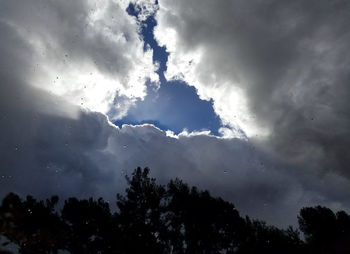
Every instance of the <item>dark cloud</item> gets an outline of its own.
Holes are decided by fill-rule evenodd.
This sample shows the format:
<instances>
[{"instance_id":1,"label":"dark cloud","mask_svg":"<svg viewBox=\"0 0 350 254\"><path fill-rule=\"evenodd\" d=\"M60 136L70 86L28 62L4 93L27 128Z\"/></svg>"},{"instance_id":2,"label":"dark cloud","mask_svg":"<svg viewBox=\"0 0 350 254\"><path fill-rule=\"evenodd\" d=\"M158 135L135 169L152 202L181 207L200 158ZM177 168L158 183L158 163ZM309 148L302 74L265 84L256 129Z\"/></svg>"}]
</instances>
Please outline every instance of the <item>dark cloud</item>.
<instances>
[{"instance_id":1,"label":"dark cloud","mask_svg":"<svg viewBox=\"0 0 350 254\"><path fill-rule=\"evenodd\" d=\"M349 119L350 111L348 100L350 93L349 84L349 54L350 33L348 28L350 24L350 5L348 1L198 1L179 1L159 0L160 10L157 15L159 25L156 31L157 39L170 49L167 78L182 77L191 85L196 86L201 97L214 99L214 107L225 123L242 128L251 139L262 139L266 147L271 147L286 159L303 163L302 167L325 171L334 171L348 176L350 133ZM185 64L181 59L192 59Z\"/></svg>"},{"instance_id":2,"label":"dark cloud","mask_svg":"<svg viewBox=\"0 0 350 254\"><path fill-rule=\"evenodd\" d=\"M258 118L258 123L265 123L272 132L264 142L214 137L204 133L186 133L176 136L150 125L133 126L125 125L121 128L114 127L103 114L86 110L69 104L64 96L57 96L43 89L41 82L36 89L32 84L53 70L65 75L54 63L57 58L47 59L38 68L38 42L56 42L53 52L45 46L45 52L51 52L50 56L63 55L69 47L72 51L76 69L82 68L87 59L94 58L101 52L89 52L106 48L102 37L86 42L78 49L70 44L71 30L77 28L84 39L88 37L78 26L70 25L80 21L78 13L86 13L88 4L84 1L73 2L69 5L62 2L21 2L5 1L0 7L0 53L2 57L0 61L0 197L11 191L43 197L57 193L63 197L74 195L79 197L100 196L114 200L115 193L123 190L125 186L124 175L137 166L150 166L154 176L164 183L170 178L178 177L235 203L242 212L278 225L295 223L297 210L306 205L322 204L338 209L349 209L350 205L346 194L349 189L349 182L330 169L321 175L316 171L302 169L314 169L318 164L335 166L347 161L346 153L348 126L347 117L345 75L347 52L343 52L347 35L331 30L334 35L331 39L320 32L310 33L306 26L291 21L284 25L284 17L295 17L298 3L282 5L272 1L262 9L258 3L234 2L227 6L224 1L198 3L194 1L175 1L168 23L178 25L183 36L178 37L179 48L189 52L199 45L207 50L205 68L200 61L191 63L197 66L198 72L194 72L201 80L206 77L203 70L212 72L219 79L212 88L209 82L198 88L198 92L210 91L212 95L222 96L224 104L231 93L231 81L236 79L258 81L261 76L261 83L247 82L247 87L242 87L246 94L249 108ZM276 51L269 47L268 40L277 40L266 26L282 26L285 35L276 33L289 46L272 43ZM291 31L301 27L306 31L297 35L309 39L288 41L290 32L286 29L289 24ZM118 50L130 50L126 48L111 47L101 53L101 61L108 60L108 52L113 49L112 58L123 54ZM317 22L329 24L318 16L329 17L316 12L308 22L315 22L315 31ZM232 26L232 14L237 12L242 26ZM342 28L345 18L340 14L332 16ZM276 18L269 12L282 9L279 22L275 23ZM34 35L24 38L22 30L28 26ZM308 10L301 8L300 19L305 21ZM294 97L289 97L289 84L293 84ZM325 50L324 58L317 58L320 54L313 50ZM221 114L232 113L222 106ZM285 69L289 66L288 76L281 75ZM269 149L267 144L278 149L279 153ZM101 64L99 68L110 71L105 65ZM39 18L30 15L39 11ZM254 31L262 37L254 37ZM305 53L297 53L305 47ZM253 47L268 51L261 52ZM325 44L315 46L316 42Z\"/></svg>"},{"instance_id":3,"label":"dark cloud","mask_svg":"<svg viewBox=\"0 0 350 254\"><path fill-rule=\"evenodd\" d=\"M120 129L110 124L105 116L99 113L79 112L76 117L44 113L33 103L23 104L2 105L5 112L10 112L2 122L0 129L1 135L1 196L12 190L23 195L30 194L40 197L57 194L63 197L74 195L79 197L102 196L109 200L114 200L115 193L123 191L126 183L124 179L125 174L130 174L134 168L141 165L151 167L153 176L163 183L172 178L178 177L193 185L208 189L215 195L219 195L235 203L241 211L255 217L266 219L270 222L283 226L296 222L296 214L299 208L306 205L323 204L336 208L347 209L349 204L345 195L348 183L335 175L326 177L327 185L313 175L292 171L292 167L263 152L259 147L254 147L244 140L219 138L205 134L182 134L176 138L170 137L164 132L151 125L133 126L125 125ZM25 98L13 85L5 91L15 93L18 101L35 99L38 104L50 106L46 99L53 101L57 98L44 92L29 88ZM60 101L58 106L64 106L64 102Z\"/></svg>"}]
</instances>

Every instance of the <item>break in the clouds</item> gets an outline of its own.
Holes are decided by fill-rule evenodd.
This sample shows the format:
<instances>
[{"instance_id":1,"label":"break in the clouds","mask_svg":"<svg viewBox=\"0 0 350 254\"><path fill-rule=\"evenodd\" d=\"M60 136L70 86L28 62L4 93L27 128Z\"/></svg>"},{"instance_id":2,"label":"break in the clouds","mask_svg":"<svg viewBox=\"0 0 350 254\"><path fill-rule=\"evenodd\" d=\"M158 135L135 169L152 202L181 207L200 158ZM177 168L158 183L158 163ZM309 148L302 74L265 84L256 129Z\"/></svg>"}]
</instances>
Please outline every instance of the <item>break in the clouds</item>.
<instances>
[{"instance_id":1,"label":"break in the clouds","mask_svg":"<svg viewBox=\"0 0 350 254\"><path fill-rule=\"evenodd\" d=\"M124 175L137 166L149 166L153 175L162 182L178 177L235 203L242 212L278 225L295 224L297 211L303 206L321 204L337 209L350 210L347 194L350 188L347 169L349 162L349 77L349 4L345 1L227 1L187 0L131 1L135 9L134 16L128 14L129 1L44 1L38 0L8 1L0 2L0 157L0 197L10 191L42 197L56 193L64 197L75 195L80 197L101 196L111 199L125 187ZM138 104L146 108L140 101L147 98L151 86L159 86L155 96L166 96L177 90L168 88L179 80L195 88L201 99L212 100L214 109L221 122L220 137L211 135L208 131L174 133L172 128L181 128L181 117L174 119L168 112L184 111L184 116L195 107L189 103L182 103L175 111L168 106L157 112L156 104L149 105L148 112L133 107ZM156 20L155 38L169 53L165 75L169 82L162 77L165 63L154 63L153 45L146 45L141 26L153 14ZM109 120L125 119L152 120L168 123L165 130L150 125L116 127ZM194 89L181 89L180 97L196 100L196 96L181 96ZM160 119L140 119L140 111L150 117L156 115ZM201 115L212 104L203 104L197 115Z\"/></svg>"}]
</instances>

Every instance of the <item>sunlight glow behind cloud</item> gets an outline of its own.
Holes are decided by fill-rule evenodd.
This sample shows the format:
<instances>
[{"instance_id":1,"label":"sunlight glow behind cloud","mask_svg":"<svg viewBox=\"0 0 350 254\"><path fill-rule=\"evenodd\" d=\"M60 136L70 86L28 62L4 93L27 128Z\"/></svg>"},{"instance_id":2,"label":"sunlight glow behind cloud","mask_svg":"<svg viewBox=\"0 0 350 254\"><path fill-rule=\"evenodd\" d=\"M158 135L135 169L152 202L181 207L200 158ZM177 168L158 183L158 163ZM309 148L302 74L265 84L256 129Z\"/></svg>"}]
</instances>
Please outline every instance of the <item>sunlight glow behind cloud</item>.
<instances>
[{"instance_id":1,"label":"sunlight glow behind cloud","mask_svg":"<svg viewBox=\"0 0 350 254\"><path fill-rule=\"evenodd\" d=\"M0 173L7 177L1 180L0 196L10 191L41 196L52 194L86 196L111 196L125 187L124 174L139 166L150 166L155 177L161 181L177 177L231 200L245 213L281 225L294 223L296 211L306 205L322 204L338 209L350 209L348 194L350 187L349 175L350 153L349 89L350 43L350 1L304 0L273 0L269 1L217 0L159 0L159 11L155 1L135 0L138 19L127 13L130 1L42 0L0 1L0 139ZM159 48L153 37L147 41L143 36L141 21L157 11L155 38L170 52L156 53L162 61L155 65L152 48ZM124 125L120 117L133 115L135 122ZM162 129L146 123L149 119L155 124L165 119ZM191 123L193 117L196 121L187 131L182 128L184 122ZM120 119L121 128L111 124L110 119ZM150 99L160 98L155 104L145 99L154 91ZM132 108L138 102L143 111ZM218 130L218 136L210 134L211 129ZM169 82L164 77L166 58L168 70L165 74ZM204 124L212 128L201 128Z\"/></svg>"},{"instance_id":2,"label":"sunlight glow behind cloud","mask_svg":"<svg viewBox=\"0 0 350 254\"><path fill-rule=\"evenodd\" d=\"M245 92L239 87L243 84L235 84L235 81L226 80L219 76L211 66L212 59L207 57L209 49L201 46L200 42L192 42L188 44L182 40L176 29L180 29L181 25L176 21L177 17L172 8L168 9L167 1L163 1L157 14L158 25L155 29L155 36L160 45L165 46L170 54L167 65L167 70L164 76L169 80L183 80L188 84L195 87L201 99L206 100L213 99L215 112L219 115L224 124L230 126L232 135L243 138L246 134L249 137L257 135L264 136L268 135L268 130L258 125L257 121L255 121L254 114L249 110ZM176 25L172 24L173 21Z\"/></svg>"},{"instance_id":3,"label":"sunlight glow behind cloud","mask_svg":"<svg viewBox=\"0 0 350 254\"><path fill-rule=\"evenodd\" d=\"M137 99L143 99L146 94L146 81L158 82L158 76L155 72L157 67L152 64L152 49L143 50L143 42L138 32L140 26L135 19L126 13L126 2L104 0L99 2L91 1L78 1L74 4L62 1L55 2L37 1L27 1L21 5L10 3L5 4L8 10L3 18L14 28L23 39L29 41L34 53L33 58L33 71L28 82L35 86L46 90L60 96L73 104L84 106L91 110L106 113L113 112L112 119L118 119L125 115L129 107ZM27 8L47 9L38 13L38 17L33 17L24 10ZM21 18L10 15L17 12L22 12ZM76 9L77 13L74 17L69 14ZM123 102L118 101L119 96L124 98ZM50 28L46 26L49 21ZM120 107L121 102L124 107Z\"/></svg>"}]
</instances>

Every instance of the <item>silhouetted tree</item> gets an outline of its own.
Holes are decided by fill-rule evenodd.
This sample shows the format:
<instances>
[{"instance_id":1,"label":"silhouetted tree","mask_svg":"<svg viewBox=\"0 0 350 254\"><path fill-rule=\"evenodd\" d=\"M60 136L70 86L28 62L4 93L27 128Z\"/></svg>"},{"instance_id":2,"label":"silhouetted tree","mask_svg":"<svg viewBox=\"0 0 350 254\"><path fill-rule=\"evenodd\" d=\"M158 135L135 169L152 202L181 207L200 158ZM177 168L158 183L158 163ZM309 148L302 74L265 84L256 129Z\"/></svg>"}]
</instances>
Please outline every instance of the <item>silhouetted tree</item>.
<instances>
[{"instance_id":1,"label":"silhouetted tree","mask_svg":"<svg viewBox=\"0 0 350 254\"><path fill-rule=\"evenodd\" d=\"M58 197L55 196L45 202L41 201L37 201L32 196L27 196L26 200L22 201L18 195L11 193L3 200L0 211L1 223L1 233L11 241L19 246L19 252L24 254L39 253L57 253L57 250L64 248L63 228L63 224L58 215L54 211L54 207L58 201Z\"/></svg>"},{"instance_id":2,"label":"silhouetted tree","mask_svg":"<svg viewBox=\"0 0 350 254\"><path fill-rule=\"evenodd\" d=\"M298 217L300 230L304 233L308 248L314 252L321 253L350 253L350 218L348 214L343 211L341 211L336 214L328 208L320 206L310 208L302 208Z\"/></svg>"},{"instance_id":3,"label":"silhouetted tree","mask_svg":"<svg viewBox=\"0 0 350 254\"><path fill-rule=\"evenodd\" d=\"M97 201L91 198L87 200L79 200L75 198L69 198L65 203L61 212L63 220L69 226L68 237L66 244L67 250L73 254L96 253L110 253L117 248L116 243L118 240L117 228L113 221L109 206L110 205L101 198L100 197Z\"/></svg>"},{"instance_id":4,"label":"silhouetted tree","mask_svg":"<svg viewBox=\"0 0 350 254\"><path fill-rule=\"evenodd\" d=\"M0 210L0 237L19 246L19 252L25 254L55 254L61 249L73 254L114 254L131 253L216 254L222 253L251 254L303 253L338 254L350 253L350 217L344 210L336 213L327 208L319 206L301 209L298 218L300 229L304 234L305 242L300 239L299 231L291 227L284 231L272 226L268 226L265 222L241 217L233 204L212 196L207 190L202 191L189 186L178 179L170 181L166 187L157 184L155 179L149 176L149 169L136 168L131 177L126 177L128 185L125 195L117 194L118 211L111 214L109 203L100 198L96 200L92 198L86 199L68 198L59 213L55 208L59 198L55 196L45 201L38 201L29 195L23 201L18 195L11 193L4 198ZM0 249L0 253L8 254Z\"/></svg>"},{"instance_id":5,"label":"silhouetted tree","mask_svg":"<svg viewBox=\"0 0 350 254\"><path fill-rule=\"evenodd\" d=\"M149 177L149 169L145 168L143 171L141 168L137 168L132 174L132 178L126 177L129 186L126 190L126 196L117 195L117 205L119 209L119 213L117 216L117 221L121 235L122 248L125 253L166 253L166 246L164 236L164 226L161 215L162 215L164 208L163 202L165 195L165 190L163 186L156 184L155 179Z\"/></svg>"},{"instance_id":6,"label":"silhouetted tree","mask_svg":"<svg viewBox=\"0 0 350 254\"><path fill-rule=\"evenodd\" d=\"M186 184L179 180L169 182L167 192L169 200L167 211L168 231L173 253L223 253L221 252L231 253L236 250L239 244L239 232L243 226L244 221L240 217L238 212L233 205L218 198L211 197L208 191L199 191L194 187L190 189Z\"/></svg>"},{"instance_id":7,"label":"silhouetted tree","mask_svg":"<svg viewBox=\"0 0 350 254\"><path fill-rule=\"evenodd\" d=\"M299 232L291 227L286 230L281 230L275 227L271 226L267 226L265 222L257 220L251 220L247 215L245 225L246 229L242 236L246 236L240 247L238 253L242 254L251 253L267 253L271 254L278 253L304 253L304 246L299 236Z\"/></svg>"}]
</instances>

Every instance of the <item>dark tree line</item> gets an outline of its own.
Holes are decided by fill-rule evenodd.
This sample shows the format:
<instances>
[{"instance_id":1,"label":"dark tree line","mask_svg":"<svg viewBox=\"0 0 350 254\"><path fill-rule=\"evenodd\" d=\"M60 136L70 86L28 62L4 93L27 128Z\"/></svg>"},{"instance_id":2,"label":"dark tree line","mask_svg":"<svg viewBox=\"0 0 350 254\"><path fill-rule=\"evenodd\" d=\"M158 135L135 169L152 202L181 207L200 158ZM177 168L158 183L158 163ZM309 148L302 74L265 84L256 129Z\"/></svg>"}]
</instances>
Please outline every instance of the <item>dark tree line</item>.
<instances>
[{"instance_id":1,"label":"dark tree line","mask_svg":"<svg viewBox=\"0 0 350 254\"><path fill-rule=\"evenodd\" d=\"M215 253L236 253L240 254L259 253L333 253L350 253L350 216L343 211L334 214L330 209L323 207L303 208L298 216L300 229L306 238L301 240L299 231L291 227L285 230L266 225L263 221L253 220L248 217L241 217L234 205L219 198L212 197L208 191L201 191L194 187L190 187L178 179L170 181L167 186L158 185L154 179L149 177L149 169L136 168L131 178L127 177L128 187L125 195L117 195L118 212L112 213L108 202L101 199L84 199L70 198L64 202L62 209L57 209L58 197L54 196L45 201L39 201L29 196L23 201L18 195L11 193L4 198L0 210L0 240L6 241L3 245L13 243L19 246L19 252L24 254L57 253L61 249L73 254L132 253L172 253L176 254ZM8 253L0 249L0 253Z\"/></svg>"}]
</instances>

